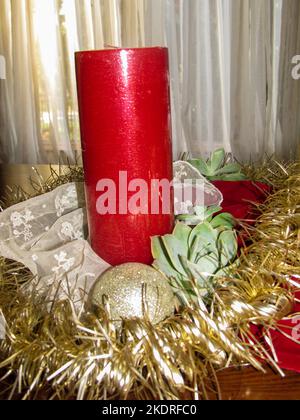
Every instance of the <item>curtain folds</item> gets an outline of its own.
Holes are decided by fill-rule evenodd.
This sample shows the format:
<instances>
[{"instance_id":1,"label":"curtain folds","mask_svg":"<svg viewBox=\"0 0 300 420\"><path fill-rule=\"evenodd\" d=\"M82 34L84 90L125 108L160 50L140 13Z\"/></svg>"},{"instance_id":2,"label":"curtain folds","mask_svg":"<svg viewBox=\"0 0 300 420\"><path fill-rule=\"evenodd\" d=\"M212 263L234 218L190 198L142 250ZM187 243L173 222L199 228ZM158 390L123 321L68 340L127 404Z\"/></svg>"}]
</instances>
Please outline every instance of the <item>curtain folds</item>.
<instances>
[{"instance_id":1,"label":"curtain folds","mask_svg":"<svg viewBox=\"0 0 300 420\"><path fill-rule=\"evenodd\" d=\"M166 43L169 47L171 55L172 75L174 147L175 156L179 154L184 148L196 155L200 153L205 154L218 147L223 147L241 160L259 160L265 153L274 154L281 158L294 159L300 142L299 111L300 84L291 77L291 59L300 49L300 3L296 0L170 0L164 2L166 21Z\"/></svg>"},{"instance_id":2,"label":"curtain folds","mask_svg":"<svg viewBox=\"0 0 300 420\"><path fill-rule=\"evenodd\" d=\"M300 0L43 0L1 0L0 21L0 53L6 60L6 80L0 80L0 162L26 163L73 162L80 153L80 143L74 61L74 51L117 47L169 46L170 56L174 158L187 150L194 154L206 154L218 147L224 147L242 160L258 159L267 153L288 159L294 158L300 143L300 82L292 79L292 57L300 53Z\"/></svg>"}]
</instances>

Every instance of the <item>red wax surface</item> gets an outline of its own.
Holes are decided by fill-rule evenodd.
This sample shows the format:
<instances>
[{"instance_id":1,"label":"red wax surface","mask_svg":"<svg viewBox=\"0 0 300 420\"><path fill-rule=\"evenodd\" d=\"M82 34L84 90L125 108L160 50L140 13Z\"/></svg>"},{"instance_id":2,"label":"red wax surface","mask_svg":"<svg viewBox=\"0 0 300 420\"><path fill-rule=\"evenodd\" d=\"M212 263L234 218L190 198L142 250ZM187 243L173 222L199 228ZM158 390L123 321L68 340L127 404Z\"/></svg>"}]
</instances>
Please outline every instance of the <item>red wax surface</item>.
<instances>
[{"instance_id":1,"label":"red wax surface","mask_svg":"<svg viewBox=\"0 0 300 420\"><path fill-rule=\"evenodd\" d=\"M171 181L173 177L172 170L171 126L170 109L168 53L167 48L145 48L141 49L109 50L82 52L76 53L76 67L82 143L87 204L91 244L96 253L111 265L115 265L127 262L138 262L147 264L152 263L150 237L170 233L174 225L173 209L168 215L137 214L113 214L99 215L96 210L96 203L100 193L95 190L99 179L112 179L119 188L119 171L128 171L128 181L138 178L145 180L150 187L152 179L167 179ZM133 193L128 193L128 201Z\"/></svg>"}]
</instances>

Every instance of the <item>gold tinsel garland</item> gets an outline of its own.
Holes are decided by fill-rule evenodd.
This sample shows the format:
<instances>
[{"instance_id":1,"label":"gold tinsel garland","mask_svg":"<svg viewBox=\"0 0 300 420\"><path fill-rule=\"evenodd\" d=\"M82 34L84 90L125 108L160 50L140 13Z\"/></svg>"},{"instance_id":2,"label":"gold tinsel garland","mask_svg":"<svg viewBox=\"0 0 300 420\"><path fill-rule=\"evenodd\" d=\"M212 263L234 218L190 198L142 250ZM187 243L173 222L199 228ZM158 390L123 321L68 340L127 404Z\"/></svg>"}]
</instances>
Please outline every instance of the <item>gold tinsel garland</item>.
<instances>
[{"instance_id":1,"label":"gold tinsel garland","mask_svg":"<svg viewBox=\"0 0 300 420\"><path fill-rule=\"evenodd\" d=\"M214 370L232 365L250 364L263 372L265 363L270 364L281 373L271 348L269 352L251 333L250 323L265 327L265 335L268 340L268 328L276 328L276 322L292 312L293 295L289 288L289 277L300 273L300 164L283 165L271 160L264 167L255 170L251 167L245 168L252 179L270 183L274 190L265 203L256 207L260 214L255 227L245 226L252 239L251 245L243 249L239 265L233 277L220 279L214 298L208 309L199 297L197 304L188 306L175 316L155 326L144 320L125 320L121 331L110 320L109 307L101 309L98 314L86 313L78 318L71 301L52 302L52 309L48 313L48 303L34 295L29 299L23 296L20 285L33 279L30 273L17 263L0 259L0 307L7 322L7 335L5 340L0 341L0 360L1 384L8 383L5 398L35 399L40 391L47 391L48 398L67 399L107 399L112 398L129 399L177 399L186 396L197 399L206 397L206 379L214 374ZM36 184L36 194L46 192L62 183L82 179L82 171L76 167L63 174L52 173L51 179ZM10 191L10 200L5 205L12 204L11 196L15 194L14 202L29 198L20 191Z\"/></svg>"}]
</instances>

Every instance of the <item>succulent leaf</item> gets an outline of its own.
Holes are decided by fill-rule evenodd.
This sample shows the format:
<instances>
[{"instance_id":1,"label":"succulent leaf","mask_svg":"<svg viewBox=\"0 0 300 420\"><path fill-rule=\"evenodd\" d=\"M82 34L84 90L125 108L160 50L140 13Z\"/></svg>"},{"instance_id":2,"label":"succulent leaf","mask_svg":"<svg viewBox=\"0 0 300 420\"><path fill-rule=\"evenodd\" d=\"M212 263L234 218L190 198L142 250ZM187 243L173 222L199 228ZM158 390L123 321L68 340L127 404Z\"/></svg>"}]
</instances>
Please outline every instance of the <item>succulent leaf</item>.
<instances>
[{"instance_id":1,"label":"succulent leaf","mask_svg":"<svg viewBox=\"0 0 300 420\"><path fill-rule=\"evenodd\" d=\"M185 275L186 275L185 271L182 266L179 256L187 256L188 251L188 247L179 240L173 235L164 235L166 236L162 237L162 241L164 245L172 265L180 274Z\"/></svg>"},{"instance_id":2,"label":"succulent leaf","mask_svg":"<svg viewBox=\"0 0 300 420\"><path fill-rule=\"evenodd\" d=\"M227 175L223 175L222 178L222 180L227 181L240 181L247 180L246 174L245 176L242 172L239 172L239 173Z\"/></svg>"},{"instance_id":3,"label":"succulent leaf","mask_svg":"<svg viewBox=\"0 0 300 420\"><path fill-rule=\"evenodd\" d=\"M192 229L188 226L182 223L177 223L174 230L173 235L180 241L184 244L186 244L187 249L188 247L188 243L190 235L192 231Z\"/></svg>"},{"instance_id":4,"label":"succulent leaf","mask_svg":"<svg viewBox=\"0 0 300 420\"><path fill-rule=\"evenodd\" d=\"M212 219L212 216L217 213L219 213L222 209L221 207L217 206L211 206L205 210L205 220L209 221L209 223Z\"/></svg>"},{"instance_id":5,"label":"succulent leaf","mask_svg":"<svg viewBox=\"0 0 300 420\"><path fill-rule=\"evenodd\" d=\"M193 225L195 226L202 222L203 222L203 218L197 215L190 215L186 214L188 215L180 215L176 217L177 221L180 222L184 223L187 225Z\"/></svg>"},{"instance_id":6,"label":"succulent leaf","mask_svg":"<svg viewBox=\"0 0 300 420\"><path fill-rule=\"evenodd\" d=\"M179 274L178 273L172 265L165 248L161 237L156 236L152 238L151 243L152 253L153 257L155 260L154 264L158 270L163 272L164 273L169 277L175 277Z\"/></svg>"},{"instance_id":7,"label":"succulent leaf","mask_svg":"<svg viewBox=\"0 0 300 420\"><path fill-rule=\"evenodd\" d=\"M196 159L188 160L188 164L189 163L197 169L202 175L207 176L209 173L209 167L205 161L204 159L200 158L198 159Z\"/></svg>"},{"instance_id":8,"label":"succulent leaf","mask_svg":"<svg viewBox=\"0 0 300 420\"><path fill-rule=\"evenodd\" d=\"M231 162L224 149L219 149L212 153L210 159L206 162L203 158L189 160L188 162L197 169L201 172L201 174L211 181L223 180L224 181L242 181L248 178L243 174L241 164Z\"/></svg>"},{"instance_id":9,"label":"succulent leaf","mask_svg":"<svg viewBox=\"0 0 300 420\"><path fill-rule=\"evenodd\" d=\"M231 181L229 182L238 181L242 181L247 180L247 178L243 173L239 172L239 173L232 174L228 174L213 176L209 178L211 182L216 181Z\"/></svg>"},{"instance_id":10,"label":"succulent leaf","mask_svg":"<svg viewBox=\"0 0 300 420\"><path fill-rule=\"evenodd\" d=\"M195 279L200 283L205 282L211 277L211 275L218 271L219 263L218 259L216 256L212 255L205 255L197 264L191 263L193 262L188 262L188 266ZM203 286L203 284L200 285Z\"/></svg>"},{"instance_id":11,"label":"succulent leaf","mask_svg":"<svg viewBox=\"0 0 300 420\"><path fill-rule=\"evenodd\" d=\"M226 158L226 154L224 149L219 149L212 153L210 160L210 172L213 174L221 168L224 164Z\"/></svg>"},{"instance_id":12,"label":"succulent leaf","mask_svg":"<svg viewBox=\"0 0 300 420\"><path fill-rule=\"evenodd\" d=\"M235 225L235 220L231 214L229 213L222 213L213 218L213 219L211 222L211 226L215 229L224 229L224 228L228 229L232 229Z\"/></svg>"},{"instance_id":13,"label":"succulent leaf","mask_svg":"<svg viewBox=\"0 0 300 420\"><path fill-rule=\"evenodd\" d=\"M233 228L233 219L231 215L225 213L217 216L210 221L206 221L201 223L193 229L181 223L177 224L172 235L166 235L160 238L156 237L152 238L152 249L154 260L154 267L161 271L167 275L174 290L182 302L186 302L198 296L210 298L217 284L217 277L225 275L236 259L238 247L237 242L237 236ZM197 293L195 293L195 287L197 287Z\"/></svg>"},{"instance_id":14,"label":"succulent leaf","mask_svg":"<svg viewBox=\"0 0 300 420\"><path fill-rule=\"evenodd\" d=\"M237 254L238 249L236 236L235 232L230 230L226 230L220 234L219 241L218 240L221 260L221 265L224 266L228 265L229 263L233 261Z\"/></svg>"},{"instance_id":15,"label":"succulent leaf","mask_svg":"<svg viewBox=\"0 0 300 420\"><path fill-rule=\"evenodd\" d=\"M210 223L206 222L204 222L195 227L190 235L189 240L189 246L191 247L193 244L194 239L198 236L202 238L205 242L209 244L214 243L216 242L218 235L218 231L214 230Z\"/></svg>"},{"instance_id":16,"label":"succulent leaf","mask_svg":"<svg viewBox=\"0 0 300 420\"><path fill-rule=\"evenodd\" d=\"M198 263L200 259L209 254L213 254L218 255L219 251L218 252L217 241L208 241L203 237L201 235L197 235L199 236L196 236L191 247L190 246L189 260L193 262ZM218 234L216 231L216 238Z\"/></svg>"},{"instance_id":17,"label":"succulent leaf","mask_svg":"<svg viewBox=\"0 0 300 420\"><path fill-rule=\"evenodd\" d=\"M163 259L156 259L153 264L153 267L157 269L159 271L163 273L169 278L174 278L178 279L180 276L180 274L175 270L171 267L170 263L167 262L162 260Z\"/></svg>"},{"instance_id":18,"label":"succulent leaf","mask_svg":"<svg viewBox=\"0 0 300 420\"><path fill-rule=\"evenodd\" d=\"M215 175L230 174L236 174L241 172L241 166L237 163L230 163L215 171Z\"/></svg>"}]
</instances>

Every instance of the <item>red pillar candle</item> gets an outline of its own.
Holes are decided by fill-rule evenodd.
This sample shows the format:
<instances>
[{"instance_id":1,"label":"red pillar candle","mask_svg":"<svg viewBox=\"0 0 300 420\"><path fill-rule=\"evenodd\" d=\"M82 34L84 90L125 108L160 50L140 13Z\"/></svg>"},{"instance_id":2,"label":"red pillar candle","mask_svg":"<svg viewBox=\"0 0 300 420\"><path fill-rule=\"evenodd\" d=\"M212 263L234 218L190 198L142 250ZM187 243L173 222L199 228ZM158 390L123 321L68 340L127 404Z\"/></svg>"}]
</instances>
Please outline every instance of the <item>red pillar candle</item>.
<instances>
[{"instance_id":1,"label":"red pillar candle","mask_svg":"<svg viewBox=\"0 0 300 420\"><path fill-rule=\"evenodd\" d=\"M158 214L152 214L151 201L151 189L153 180L172 180L172 153L171 142L168 52L167 48L141 48L139 49L119 49L76 53L76 68L86 193L91 244L96 253L110 264L115 265L128 262L152 263L150 236L167 234L171 232L174 224L173 204L170 211L163 211L161 202ZM131 199L140 189L125 192L127 174L127 187L131 181L138 179L143 180L148 185L147 203L142 199L144 211L131 213L126 208ZM99 191L99 180L111 180L116 187L116 212L110 210L106 215L98 211L99 198L110 188ZM162 201L167 196L160 193L158 199Z\"/></svg>"}]
</instances>

